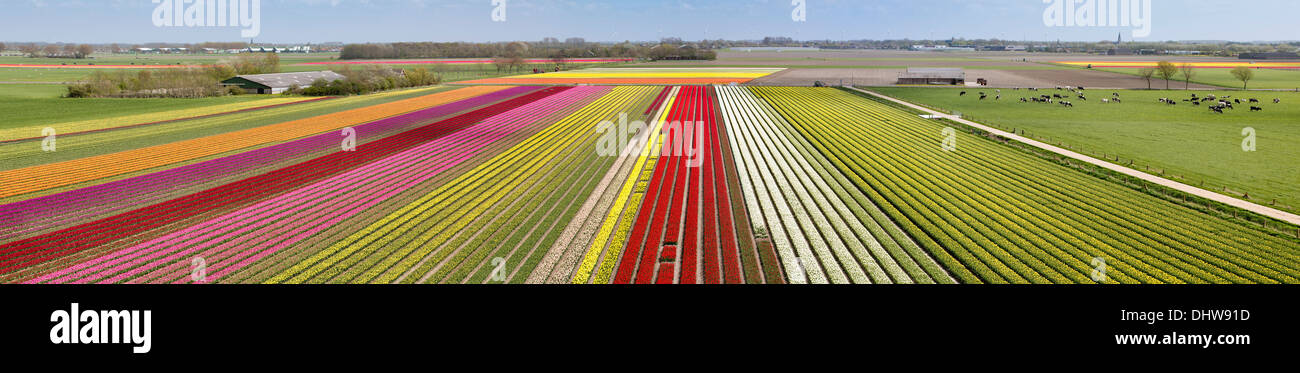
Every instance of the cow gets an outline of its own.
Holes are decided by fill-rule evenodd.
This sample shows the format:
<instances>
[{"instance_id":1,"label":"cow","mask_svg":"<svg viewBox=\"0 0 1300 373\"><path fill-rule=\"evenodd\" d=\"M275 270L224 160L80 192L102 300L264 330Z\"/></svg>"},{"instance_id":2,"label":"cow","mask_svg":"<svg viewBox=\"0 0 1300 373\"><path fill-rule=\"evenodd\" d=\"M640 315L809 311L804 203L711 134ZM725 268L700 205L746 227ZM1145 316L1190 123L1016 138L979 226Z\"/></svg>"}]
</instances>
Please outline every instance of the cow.
<instances>
[{"instance_id":1,"label":"cow","mask_svg":"<svg viewBox=\"0 0 1300 373\"><path fill-rule=\"evenodd\" d=\"M959 93L959 97L964 96L968 93L966 91L962 91Z\"/></svg>"},{"instance_id":2,"label":"cow","mask_svg":"<svg viewBox=\"0 0 1300 373\"><path fill-rule=\"evenodd\" d=\"M1273 100L1275 104L1279 104L1280 102L1280 98L1276 98Z\"/></svg>"},{"instance_id":3,"label":"cow","mask_svg":"<svg viewBox=\"0 0 1300 373\"><path fill-rule=\"evenodd\" d=\"M1023 103L1027 103L1028 101L1027 99L1022 97L1022 98L1019 99L1019 102Z\"/></svg>"},{"instance_id":4,"label":"cow","mask_svg":"<svg viewBox=\"0 0 1300 373\"><path fill-rule=\"evenodd\" d=\"M1101 103L1106 104L1110 102L1110 99L1103 99L1102 98Z\"/></svg>"},{"instance_id":5,"label":"cow","mask_svg":"<svg viewBox=\"0 0 1300 373\"><path fill-rule=\"evenodd\" d=\"M1256 111L1260 111L1264 110L1260 107L1256 106L1251 106L1250 109L1250 111L1254 112Z\"/></svg>"},{"instance_id":6,"label":"cow","mask_svg":"<svg viewBox=\"0 0 1300 373\"><path fill-rule=\"evenodd\" d=\"M1250 102L1248 103L1259 103L1260 101L1258 99L1254 98L1250 98L1248 101Z\"/></svg>"}]
</instances>

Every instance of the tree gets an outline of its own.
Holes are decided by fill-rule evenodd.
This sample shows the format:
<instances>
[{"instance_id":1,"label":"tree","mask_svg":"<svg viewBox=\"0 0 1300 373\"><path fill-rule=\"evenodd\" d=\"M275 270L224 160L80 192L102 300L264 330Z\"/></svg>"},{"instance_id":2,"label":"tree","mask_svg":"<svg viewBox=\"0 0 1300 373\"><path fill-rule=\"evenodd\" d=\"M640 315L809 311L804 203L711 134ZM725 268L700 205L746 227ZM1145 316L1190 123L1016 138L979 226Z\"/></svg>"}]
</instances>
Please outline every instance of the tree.
<instances>
[{"instance_id":1,"label":"tree","mask_svg":"<svg viewBox=\"0 0 1300 373\"><path fill-rule=\"evenodd\" d=\"M47 44L43 49L44 55L51 58L57 56L59 52L59 46L52 44Z\"/></svg>"},{"instance_id":2,"label":"tree","mask_svg":"<svg viewBox=\"0 0 1300 373\"><path fill-rule=\"evenodd\" d=\"M40 50L36 45L32 43L27 43L29 44L20 45L19 48L20 51L28 56L28 57L33 58L37 57Z\"/></svg>"},{"instance_id":3,"label":"tree","mask_svg":"<svg viewBox=\"0 0 1300 373\"><path fill-rule=\"evenodd\" d=\"M122 52L121 48L119 44L113 43L115 44L111 44L110 49L111 53L117 54Z\"/></svg>"},{"instance_id":4,"label":"tree","mask_svg":"<svg viewBox=\"0 0 1300 373\"><path fill-rule=\"evenodd\" d=\"M0 52L6 51L7 47L4 43L0 43Z\"/></svg>"},{"instance_id":5,"label":"tree","mask_svg":"<svg viewBox=\"0 0 1300 373\"><path fill-rule=\"evenodd\" d=\"M89 57L94 51L93 47L87 44L81 44L76 47L76 50L74 54L75 58L82 59Z\"/></svg>"},{"instance_id":6,"label":"tree","mask_svg":"<svg viewBox=\"0 0 1300 373\"><path fill-rule=\"evenodd\" d=\"M1185 63L1180 66L1180 72L1184 79L1185 83L1185 90L1189 88L1190 82L1195 76L1197 71L1190 63Z\"/></svg>"},{"instance_id":7,"label":"tree","mask_svg":"<svg viewBox=\"0 0 1300 373\"><path fill-rule=\"evenodd\" d=\"M1140 68L1137 75L1146 80L1148 84L1148 90L1152 89L1151 84L1152 79L1155 74L1155 68Z\"/></svg>"},{"instance_id":8,"label":"tree","mask_svg":"<svg viewBox=\"0 0 1300 373\"><path fill-rule=\"evenodd\" d=\"M1237 79L1243 81L1243 89L1247 89L1247 85L1249 80L1253 79L1254 75L1254 71L1247 67L1243 66L1239 66L1231 70L1231 74Z\"/></svg>"},{"instance_id":9,"label":"tree","mask_svg":"<svg viewBox=\"0 0 1300 373\"><path fill-rule=\"evenodd\" d=\"M1166 90L1170 89L1169 88L1170 80L1177 75L1179 70L1173 63L1166 61L1159 61L1156 68L1156 72L1160 77L1166 81Z\"/></svg>"}]
</instances>

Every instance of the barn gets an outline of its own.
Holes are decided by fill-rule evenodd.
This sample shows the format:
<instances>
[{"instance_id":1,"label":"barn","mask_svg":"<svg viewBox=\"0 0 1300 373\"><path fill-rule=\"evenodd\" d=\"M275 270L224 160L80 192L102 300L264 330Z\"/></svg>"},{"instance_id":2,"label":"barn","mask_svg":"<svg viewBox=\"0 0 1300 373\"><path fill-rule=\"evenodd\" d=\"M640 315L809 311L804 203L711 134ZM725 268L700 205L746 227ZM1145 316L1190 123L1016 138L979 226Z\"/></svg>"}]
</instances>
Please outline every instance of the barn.
<instances>
[{"instance_id":1,"label":"barn","mask_svg":"<svg viewBox=\"0 0 1300 373\"><path fill-rule=\"evenodd\" d=\"M907 71L899 76L897 85L965 85L965 74L963 69L959 68L908 68Z\"/></svg>"},{"instance_id":2,"label":"barn","mask_svg":"<svg viewBox=\"0 0 1300 373\"><path fill-rule=\"evenodd\" d=\"M346 79L343 75L330 71L316 71L312 72L303 72L245 75L241 75L222 81L220 85L240 87L249 93L266 94L272 94L281 93L294 86L303 87L309 87L315 80L323 79L329 82Z\"/></svg>"}]
</instances>

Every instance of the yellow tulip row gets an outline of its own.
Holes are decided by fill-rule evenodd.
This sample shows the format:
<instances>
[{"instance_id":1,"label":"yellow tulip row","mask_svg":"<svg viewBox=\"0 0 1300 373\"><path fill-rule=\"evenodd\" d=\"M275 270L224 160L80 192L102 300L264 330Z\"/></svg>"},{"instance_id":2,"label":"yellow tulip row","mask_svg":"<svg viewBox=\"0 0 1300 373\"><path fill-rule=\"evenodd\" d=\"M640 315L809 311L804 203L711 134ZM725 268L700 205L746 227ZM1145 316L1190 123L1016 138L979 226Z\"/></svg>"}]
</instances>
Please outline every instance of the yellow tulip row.
<instances>
[{"instance_id":1,"label":"yellow tulip row","mask_svg":"<svg viewBox=\"0 0 1300 373\"><path fill-rule=\"evenodd\" d=\"M316 282L328 280L338 282L391 282L408 273L411 268L428 263L434 266L451 254L450 250L437 250L486 210L511 193L514 187L527 175L535 173L558 153L552 144L569 141L588 133L599 121L609 118L626 103L649 91L645 88L619 87L604 95L536 135L423 197L330 247L315 254L272 278L267 282Z\"/></svg>"},{"instance_id":2,"label":"yellow tulip row","mask_svg":"<svg viewBox=\"0 0 1300 373\"><path fill-rule=\"evenodd\" d=\"M940 147L942 125L835 89L753 88L758 95L770 101L861 190L874 200L955 276L964 282L1089 282L1096 269L1092 258L1104 257L1108 282L1176 283L1183 282L1241 283L1296 282L1300 266L1300 245L1162 201L1130 189L1103 181L975 136L959 133L959 149L949 153Z\"/></svg>"},{"instance_id":3,"label":"yellow tulip row","mask_svg":"<svg viewBox=\"0 0 1300 373\"><path fill-rule=\"evenodd\" d=\"M0 171L0 178L8 182L0 188L0 198L8 197L130 173L275 142L285 141L351 126L509 88L508 86L468 87L345 111L199 138L72 160L4 171Z\"/></svg>"}]
</instances>

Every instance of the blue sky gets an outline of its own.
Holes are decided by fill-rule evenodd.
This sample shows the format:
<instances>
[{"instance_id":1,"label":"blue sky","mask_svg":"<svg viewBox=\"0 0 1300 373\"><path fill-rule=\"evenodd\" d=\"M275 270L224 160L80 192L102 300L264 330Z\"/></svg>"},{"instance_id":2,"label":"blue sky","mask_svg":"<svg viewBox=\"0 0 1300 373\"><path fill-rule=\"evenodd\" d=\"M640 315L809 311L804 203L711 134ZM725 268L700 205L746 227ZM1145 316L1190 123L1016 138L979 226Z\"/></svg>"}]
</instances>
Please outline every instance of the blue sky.
<instances>
[{"instance_id":1,"label":"blue sky","mask_svg":"<svg viewBox=\"0 0 1300 373\"><path fill-rule=\"evenodd\" d=\"M493 0L261 0L261 30L257 42L291 42L473 41L536 40L549 36L561 38L577 36L593 41L652 40L673 35L685 39L759 39L765 36L787 36L799 39L896 39L905 37L915 39L959 37L1047 40L1112 40L1123 31L1126 40L1132 39L1131 27L1046 27L1043 22L1044 0L806 0L806 22L793 22L791 0L506 0L506 22L492 22ZM0 0L0 41L88 42L92 43L191 42L240 40L238 28L159 28L150 21L156 5L149 0ZM1153 2L1151 36L1139 40L1299 40L1300 0L1149 0Z\"/></svg>"}]
</instances>

